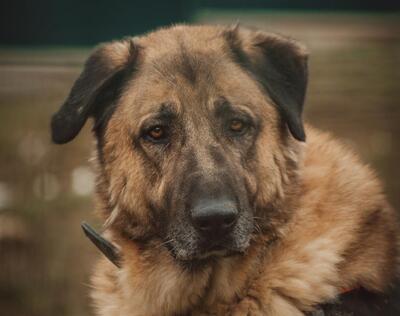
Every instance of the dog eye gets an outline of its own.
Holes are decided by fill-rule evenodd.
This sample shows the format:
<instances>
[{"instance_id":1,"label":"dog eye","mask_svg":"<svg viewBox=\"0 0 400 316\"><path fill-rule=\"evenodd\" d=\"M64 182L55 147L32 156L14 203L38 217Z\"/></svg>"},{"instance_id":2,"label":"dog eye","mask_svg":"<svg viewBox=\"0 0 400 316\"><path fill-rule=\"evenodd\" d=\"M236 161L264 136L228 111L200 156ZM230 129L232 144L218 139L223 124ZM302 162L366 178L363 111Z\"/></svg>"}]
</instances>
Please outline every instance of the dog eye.
<instances>
[{"instance_id":1,"label":"dog eye","mask_svg":"<svg viewBox=\"0 0 400 316\"><path fill-rule=\"evenodd\" d=\"M239 119L232 119L229 123L229 129L232 133L237 134L241 134L245 132L247 128L247 124L243 121Z\"/></svg>"},{"instance_id":2,"label":"dog eye","mask_svg":"<svg viewBox=\"0 0 400 316\"><path fill-rule=\"evenodd\" d=\"M160 125L156 125L147 130L145 137L146 139L156 143L163 142L167 137L167 133L166 128Z\"/></svg>"}]
</instances>

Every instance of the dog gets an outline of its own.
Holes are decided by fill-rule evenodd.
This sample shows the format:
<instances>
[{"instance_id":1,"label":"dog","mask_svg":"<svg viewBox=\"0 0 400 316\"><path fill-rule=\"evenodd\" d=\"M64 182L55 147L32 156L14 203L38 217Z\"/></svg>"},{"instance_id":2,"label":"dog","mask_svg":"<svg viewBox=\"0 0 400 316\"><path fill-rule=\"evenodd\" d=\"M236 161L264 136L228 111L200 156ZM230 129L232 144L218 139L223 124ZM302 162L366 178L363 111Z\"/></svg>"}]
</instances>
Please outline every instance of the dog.
<instances>
[{"instance_id":1,"label":"dog","mask_svg":"<svg viewBox=\"0 0 400 316\"><path fill-rule=\"evenodd\" d=\"M398 308L387 299L396 287L398 277L399 239L397 216L387 201L380 182L373 171L348 148L328 134L303 123L302 114L307 85L307 50L299 43L286 37L243 27L177 25L144 35L101 45L91 54L65 102L52 118L52 138L55 143L67 143L77 135L89 117L94 119L93 132L96 140L97 204L104 223L104 235L98 234L87 225L83 225L85 232L106 256L100 259L94 271L91 294L97 315L141 316L170 315L322 315L382 315L397 314Z\"/></svg>"}]
</instances>

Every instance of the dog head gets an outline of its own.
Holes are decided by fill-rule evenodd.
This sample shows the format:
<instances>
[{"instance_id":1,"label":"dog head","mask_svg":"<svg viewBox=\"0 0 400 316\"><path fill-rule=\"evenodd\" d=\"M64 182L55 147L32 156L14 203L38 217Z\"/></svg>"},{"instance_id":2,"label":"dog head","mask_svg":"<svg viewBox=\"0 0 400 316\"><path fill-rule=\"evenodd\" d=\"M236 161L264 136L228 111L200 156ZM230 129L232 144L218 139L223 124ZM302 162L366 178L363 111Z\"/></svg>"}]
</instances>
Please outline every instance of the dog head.
<instances>
[{"instance_id":1,"label":"dog head","mask_svg":"<svg viewBox=\"0 0 400 316\"><path fill-rule=\"evenodd\" d=\"M159 239L179 261L193 261L205 258L244 252L256 232L274 234L274 230L285 217L278 205L292 179L288 170L294 169L296 155L291 152L295 144L306 140L301 117L307 82L307 58L303 48L293 41L279 36L237 27L231 28L211 26L175 26L140 37L109 43L98 47L86 62L83 72L75 83L66 101L52 119L52 136L55 143L67 143L75 137L89 117L94 117L94 133L97 139L98 189L108 226L123 237L135 240Z\"/></svg>"}]
</instances>

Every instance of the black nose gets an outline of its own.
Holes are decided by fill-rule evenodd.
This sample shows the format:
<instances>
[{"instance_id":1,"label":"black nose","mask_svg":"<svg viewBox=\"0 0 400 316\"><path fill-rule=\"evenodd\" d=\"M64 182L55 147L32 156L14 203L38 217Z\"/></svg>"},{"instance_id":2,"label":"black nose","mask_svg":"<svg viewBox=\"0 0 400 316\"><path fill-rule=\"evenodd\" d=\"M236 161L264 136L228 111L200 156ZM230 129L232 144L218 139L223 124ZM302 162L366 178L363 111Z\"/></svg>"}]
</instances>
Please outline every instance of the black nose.
<instances>
[{"instance_id":1,"label":"black nose","mask_svg":"<svg viewBox=\"0 0 400 316\"><path fill-rule=\"evenodd\" d=\"M237 220L238 215L238 211L233 201L226 199L221 199L217 200L201 200L197 202L192 209L191 216L194 225L202 234L223 235L224 235L230 232L234 226Z\"/></svg>"}]
</instances>

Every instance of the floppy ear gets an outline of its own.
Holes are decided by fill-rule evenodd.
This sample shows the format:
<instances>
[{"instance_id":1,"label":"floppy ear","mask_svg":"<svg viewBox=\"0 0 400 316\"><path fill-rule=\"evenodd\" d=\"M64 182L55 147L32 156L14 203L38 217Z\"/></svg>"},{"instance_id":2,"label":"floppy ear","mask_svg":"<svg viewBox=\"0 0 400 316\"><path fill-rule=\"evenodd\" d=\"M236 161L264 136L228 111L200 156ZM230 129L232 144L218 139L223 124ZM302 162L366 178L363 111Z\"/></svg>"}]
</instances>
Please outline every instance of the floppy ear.
<instances>
[{"instance_id":1,"label":"floppy ear","mask_svg":"<svg viewBox=\"0 0 400 316\"><path fill-rule=\"evenodd\" d=\"M233 52L237 57L237 61L256 75L257 80L264 86L272 100L276 104L292 135L298 140L305 141L305 134L302 119L302 113L308 79L307 62L308 55L304 47L293 40L278 35L244 29L236 27L226 32L228 42Z\"/></svg>"},{"instance_id":2,"label":"floppy ear","mask_svg":"<svg viewBox=\"0 0 400 316\"><path fill-rule=\"evenodd\" d=\"M61 144L71 141L79 132L85 123L89 116L99 115L103 108L107 105L112 102L127 75L134 65L135 60L137 56L137 48L132 39L127 39L121 41L104 44L98 47L92 54L85 63L84 70L74 84L67 99L58 111L53 115L51 123L52 140L56 143Z\"/></svg>"}]
</instances>

